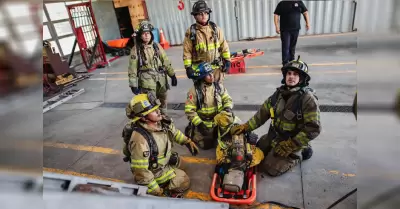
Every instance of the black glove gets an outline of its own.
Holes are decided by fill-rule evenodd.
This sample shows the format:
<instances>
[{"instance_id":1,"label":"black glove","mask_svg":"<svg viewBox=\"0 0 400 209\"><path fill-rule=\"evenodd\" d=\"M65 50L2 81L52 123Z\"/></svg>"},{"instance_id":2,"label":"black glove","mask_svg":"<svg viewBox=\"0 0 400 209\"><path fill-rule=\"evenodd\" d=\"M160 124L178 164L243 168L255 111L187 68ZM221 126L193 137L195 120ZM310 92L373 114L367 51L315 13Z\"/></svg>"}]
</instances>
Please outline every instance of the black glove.
<instances>
[{"instance_id":1,"label":"black glove","mask_svg":"<svg viewBox=\"0 0 400 209\"><path fill-rule=\"evenodd\" d=\"M207 126L203 123L200 123L197 127L199 132L204 135L206 135L208 130Z\"/></svg>"},{"instance_id":2,"label":"black glove","mask_svg":"<svg viewBox=\"0 0 400 209\"><path fill-rule=\"evenodd\" d=\"M255 145L257 144L258 136L258 135L252 132L251 132L249 133L248 134L248 141L251 145Z\"/></svg>"},{"instance_id":3,"label":"black glove","mask_svg":"<svg viewBox=\"0 0 400 209\"><path fill-rule=\"evenodd\" d=\"M223 110L230 113L231 111L232 113L232 109L228 107L226 108L223 109Z\"/></svg>"},{"instance_id":4,"label":"black glove","mask_svg":"<svg viewBox=\"0 0 400 209\"><path fill-rule=\"evenodd\" d=\"M224 72L229 73L229 71L231 67L231 62L228 60L224 60Z\"/></svg>"},{"instance_id":5,"label":"black glove","mask_svg":"<svg viewBox=\"0 0 400 209\"><path fill-rule=\"evenodd\" d=\"M175 74L172 76L171 77L171 82L172 86L177 86L177 82L178 84L177 79L177 78Z\"/></svg>"},{"instance_id":6,"label":"black glove","mask_svg":"<svg viewBox=\"0 0 400 209\"><path fill-rule=\"evenodd\" d=\"M189 67L187 67L186 70L187 77L190 79L192 79L195 73L195 72L191 66Z\"/></svg>"},{"instance_id":7,"label":"black glove","mask_svg":"<svg viewBox=\"0 0 400 209\"><path fill-rule=\"evenodd\" d=\"M140 89L137 87L131 87L131 89L132 93L137 94L139 94L140 93Z\"/></svg>"}]
</instances>

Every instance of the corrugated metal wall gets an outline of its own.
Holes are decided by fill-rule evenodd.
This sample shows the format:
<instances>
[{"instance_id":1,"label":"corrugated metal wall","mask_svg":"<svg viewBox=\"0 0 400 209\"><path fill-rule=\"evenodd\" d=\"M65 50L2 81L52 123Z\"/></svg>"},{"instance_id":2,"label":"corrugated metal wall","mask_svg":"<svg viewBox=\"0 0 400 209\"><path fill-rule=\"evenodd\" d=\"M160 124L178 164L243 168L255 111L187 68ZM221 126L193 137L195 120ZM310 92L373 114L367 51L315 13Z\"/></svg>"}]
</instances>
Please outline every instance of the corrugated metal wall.
<instances>
[{"instance_id":1,"label":"corrugated metal wall","mask_svg":"<svg viewBox=\"0 0 400 209\"><path fill-rule=\"evenodd\" d=\"M374 33L387 32L394 28L399 27L399 16L400 2L397 0L369 0L368 3L359 1L357 9L356 26L359 32L368 33Z\"/></svg>"},{"instance_id":2,"label":"corrugated metal wall","mask_svg":"<svg viewBox=\"0 0 400 209\"><path fill-rule=\"evenodd\" d=\"M277 5L280 0L207 0L207 2L212 9L211 20L215 22L224 30L225 36L228 41L236 41L251 38L261 38L277 36L273 20L273 13ZM310 31L305 31L305 20L301 21L302 28L300 32L301 35L320 34L348 32L352 31L354 8L355 4L353 0L334 0L316 1L303 1L309 10L311 27ZM146 0L150 21L157 27L161 27L167 39L173 45L182 44L185 32L195 20L190 14L193 3L197 0L184 0L185 7L183 11L178 10L178 0Z\"/></svg>"}]
</instances>

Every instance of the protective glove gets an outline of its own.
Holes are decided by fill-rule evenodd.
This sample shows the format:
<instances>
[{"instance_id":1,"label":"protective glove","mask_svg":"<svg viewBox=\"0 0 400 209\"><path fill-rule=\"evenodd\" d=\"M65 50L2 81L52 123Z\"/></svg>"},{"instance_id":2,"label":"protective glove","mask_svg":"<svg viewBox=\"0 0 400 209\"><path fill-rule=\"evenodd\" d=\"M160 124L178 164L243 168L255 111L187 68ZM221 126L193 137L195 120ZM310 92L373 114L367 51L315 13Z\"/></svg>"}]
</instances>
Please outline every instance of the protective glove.
<instances>
[{"instance_id":1,"label":"protective glove","mask_svg":"<svg viewBox=\"0 0 400 209\"><path fill-rule=\"evenodd\" d=\"M206 135L208 128L204 123L200 123L197 127L199 132L204 135Z\"/></svg>"},{"instance_id":2,"label":"protective glove","mask_svg":"<svg viewBox=\"0 0 400 209\"><path fill-rule=\"evenodd\" d=\"M274 151L279 155L283 157L287 157L292 153L300 148L292 139L287 139L289 140L285 140L278 143L279 144L275 146Z\"/></svg>"},{"instance_id":3,"label":"protective glove","mask_svg":"<svg viewBox=\"0 0 400 209\"><path fill-rule=\"evenodd\" d=\"M191 79L194 77L195 73L195 72L191 66L190 66L186 68L186 73L188 78Z\"/></svg>"},{"instance_id":4,"label":"protective glove","mask_svg":"<svg viewBox=\"0 0 400 209\"><path fill-rule=\"evenodd\" d=\"M161 196L165 196L164 193L163 187L162 189L160 186L159 190L155 191L153 194L153 195L163 197Z\"/></svg>"},{"instance_id":5,"label":"protective glove","mask_svg":"<svg viewBox=\"0 0 400 209\"><path fill-rule=\"evenodd\" d=\"M133 94L137 94L136 95L140 93L140 89L137 87L130 87Z\"/></svg>"},{"instance_id":6,"label":"protective glove","mask_svg":"<svg viewBox=\"0 0 400 209\"><path fill-rule=\"evenodd\" d=\"M199 150L195 143L190 139L188 139L188 140L185 144L185 145L189 150L192 155L195 156L199 153Z\"/></svg>"},{"instance_id":7,"label":"protective glove","mask_svg":"<svg viewBox=\"0 0 400 209\"><path fill-rule=\"evenodd\" d=\"M231 67L231 62L228 60L224 60L224 72L229 73L229 71Z\"/></svg>"},{"instance_id":8,"label":"protective glove","mask_svg":"<svg viewBox=\"0 0 400 209\"><path fill-rule=\"evenodd\" d=\"M214 118L214 123L218 126L223 128L227 127L234 122L232 115L232 113L224 111L219 112Z\"/></svg>"},{"instance_id":9,"label":"protective glove","mask_svg":"<svg viewBox=\"0 0 400 209\"><path fill-rule=\"evenodd\" d=\"M232 127L230 132L232 136L233 135L238 135L240 134L248 131L248 127L249 128L247 123L244 123L246 124L236 125Z\"/></svg>"},{"instance_id":10,"label":"protective glove","mask_svg":"<svg viewBox=\"0 0 400 209\"><path fill-rule=\"evenodd\" d=\"M177 86L177 82L178 84L177 79L177 78L175 74L172 76L171 77L171 82L172 86Z\"/></svg>"}]
</instances>

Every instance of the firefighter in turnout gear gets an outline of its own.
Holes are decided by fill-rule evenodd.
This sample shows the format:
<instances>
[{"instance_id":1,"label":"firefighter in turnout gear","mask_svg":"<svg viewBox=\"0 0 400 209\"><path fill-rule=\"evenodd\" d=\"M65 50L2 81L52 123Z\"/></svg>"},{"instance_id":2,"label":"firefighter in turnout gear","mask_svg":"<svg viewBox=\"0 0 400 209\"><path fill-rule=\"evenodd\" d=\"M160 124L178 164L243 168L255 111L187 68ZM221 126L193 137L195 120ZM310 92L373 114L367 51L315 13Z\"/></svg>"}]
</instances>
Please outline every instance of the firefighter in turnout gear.
<instances>
[{"instance_id":1,"label":"firefighter in turnout gear","mask_svg":"<svg viewBox=\"0 0 400 209\"><path fill-rule=\"evenodd\" d=\"M209 149L215 147L217 142L216 137L216 132L214 120L215 116L222 112L231 112L233 107L232 99L225 88L219 83L214 80L213 70L210 64L205 62L199 64L199 72L198 76L194 77L194 86L189 91L187 95L187 100L185 104L185 113L189 121L189 124L184 133L191 138L203 149Z\"/></svg>"},{"instance_id":2,"label":"firefighter in turnout gear","mask_svg":"<svg viewBox=\"0 0 400 209\"><path fill-rule=\"evenodd\" d=\"M155 93L157 97L161 102L161 106L160 108L162 113L166 115L167 101L167 92L170 88L168 81L167 76L171 78L171 82L172 86L177 86L177 79L174 70L171 65L171 63L162 47L157 43L153 42L154 38L152 33L153 27L152 25L145 21L140 23L135 42L135 46L132 48L130 57L128 70L129 82L129 86L134 94L145 93L151 91Z\"/></svg>"},{"instance_id":3,"label":"firefighter in turnout gear","mask_svg":"<svg viewBox=\"0 0 400 209\"><path fill-rule=\"evenodd\" d=\"M230 58L230 53L228 44L221 29L214 22L210 21L210 16L211 10L207 5L205 1L201 0L196 2L193 6L191 14L196 18L196 23L186 30L183 46L183 60L187 75L191 79L197 76L199 72L198 63L205 62L211 63L212 67L214 70L214 75L215 81L222 83L225 73L229 70L231 65Z\"/></svg>"},{"instance_id":4,"label":"firefighter in turnout gear","mask_svg":"<svg viewBox=\"0 0 400 209\"><path fill-rule=\"evenodd\" d=\"M317 137L321 133L320 112L318 101L314 91L308 86L310 79L307 64L299 60L300 56L298 59L289 63L282 68L283 79L282 86L277 89L273 95L268 98L253 117L245 123L232 128L230 133L236 134L255 130L261 126L269 119L271 119L271 124L268 133L260 138L256 145L264 152L265 158L260 164L261 170L272 176L278 176L288 171L296 165L302 160L309 159L312 155L312 150L309 142Z\"/></svg>"},{"instance_id":5,"label":"firefighter in turnout gear","mask_svg":"<svg viewBox=\"0 0 400 209\"><path fill-rule=\"evenodd\" d=\"M132 172L136 183L140 185L146 185L148 188L147 192L152 195L174 197L181 195L190 188L190 179L183 170L179 169L180 163L180 159L177 153L171 150L174 142L186 146L193 155L198 155L198 149L194 142L177 129L172 120L166 116L161 114L159 110L160 102L152 92L135 95L126 108L126 114L130 120L123 131L123 136L125 144L123 151L125 156L124 161L130 162Z\"/></svg>"}]
</instances>

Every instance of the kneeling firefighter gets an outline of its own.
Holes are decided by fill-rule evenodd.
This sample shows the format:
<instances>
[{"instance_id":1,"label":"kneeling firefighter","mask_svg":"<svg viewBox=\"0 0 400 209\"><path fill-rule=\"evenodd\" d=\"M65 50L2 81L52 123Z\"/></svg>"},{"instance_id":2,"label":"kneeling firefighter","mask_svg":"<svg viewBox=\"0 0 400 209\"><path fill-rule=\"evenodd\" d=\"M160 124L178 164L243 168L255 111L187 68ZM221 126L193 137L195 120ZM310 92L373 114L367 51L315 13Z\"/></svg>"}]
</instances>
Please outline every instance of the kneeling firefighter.
<instances>
[{"instance_id":1,"label":"kneeling firefighter","mask_svg":"<svg viewBox=\"0 0 400 209\"><path fill-rule=\"evenodd\" d=\"M218 136L218 143L216 151L217 164L223 167L226 172L223 179L223 188L228 191L233 192L239 192L243 186L246 170L259 164L264 158L264 154L259 148L255 146L258 138L256 134L250 133L241 133L233 136L230 132L231 127L238 124L240 121L239 117L234 116L232 112L227 112L223 111L217 115L214 119L217 128Z\"/></svg>"},{"instance_id":2,"label":"kneeling firefighter","mask_svg":"<svg viewBox=\"0 0 400 209\"><path fill-rule=\"evenodd\" d=\"M310 79L307 64L299 60L300 56L298 59L289 63L282 68L283 78L281 87L277 88L273 95L268 98L253 117L245 123L231 128L231 134L237 134L254 130L263 125L269 119L271 119L271 124L268 133L260 138L257 145L264 152L265 158L260 165L261 169L271 176L278 176L288 171L302 160L309 159L312 155L312 150L309 142L317 137L321 133L320 114L318 100L313 89L308 87ZM301 156L297 154L302 151Z\"/></svg>"},{"instance_id":3,"label":"kneeling firefighter","mask_svg":"<svg viewBox=\"0 0 400 209\"><path fill-rule=\"evenodd\" d=\"M131 49L131 56L129 62L128 72L129 80L129 86L134 94L145 93L150 91L154 93L161 102L160 110L164 114L166 114L167 108L167 93L170 88L168 81L167 76L171 78L171 82L172 86L177 86L177 79L173 68L169 59L160 44L154 42L154 37L152 33L153 27L149 22L145 21L140 24L137 34L135 46Z\"/></svg>"},{"instance_id":4,"label":"kneeling firefighter","mask_svg":"<svg viewBox=\"0 0 400 209\"><path fill-rule=\"evenodd\" d=\"M126 115L131 120L125 127L122 134L124 139L125 145L123 151L125 156L124 161L130 162L133 175L136 183L140 185L146 185L148 188L148 193L153 195L174 197L183 193L189 189L190 185L190 180L186 173L180 169L180 159L177 153L170 151L174 142L186 146L193 155L197 155L198 149L196 145L180 131L174 125L173 120L161 114L159 110L160 102L152 92L135 95L126 108Z\"/></svg>"},{"instance_id":5,"label":"kneeling firefighter","mask_svg":"<svg viewBox=\"0 0 400 209\"><path fill-rule=\"evenodd\" d=\"M189 124L184 133L191 138L203 149L208 149L213 148L217 145L216 132L214 121L214 117L219 113L223 111L227 112L231 112L233 107L232 99L228 93L227 89L223 87L222 83L215 82L212 68L210 64L206 62L199 63L199 72L197 76L193 77L194 85L187 94L187 99L185 105L185 113L189 121Z\"/></svg>"}]
</instances>

